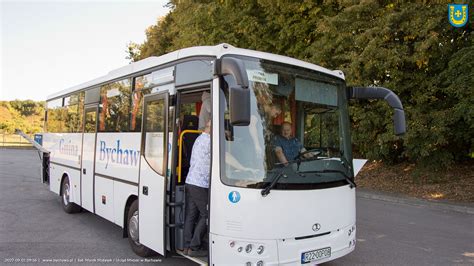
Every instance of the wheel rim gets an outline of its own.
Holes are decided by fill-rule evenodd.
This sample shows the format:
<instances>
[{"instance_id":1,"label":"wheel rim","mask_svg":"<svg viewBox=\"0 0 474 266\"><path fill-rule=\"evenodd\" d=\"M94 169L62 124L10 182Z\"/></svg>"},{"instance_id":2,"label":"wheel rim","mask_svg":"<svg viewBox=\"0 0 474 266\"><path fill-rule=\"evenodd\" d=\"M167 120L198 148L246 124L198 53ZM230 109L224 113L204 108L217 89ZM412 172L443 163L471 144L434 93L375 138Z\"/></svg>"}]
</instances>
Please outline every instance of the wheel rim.
<instances>
[{"instance_id":1,"label":"wheel rim","mask_svg":"<svg viewBox=\"0 0 474 266\"><path fill-rule=\"evenodd\" d=\"M138 211L135 211L129 221L128 229L129 231L129 237L134 241L136 245L140 245L139 240L139 229L138 225L139 225Z\"/></svg>"},{"instance_id":2,"label":"wheel rim","mask_svg":"<svg viewBox=\"0 0 474 266\"><path fill-rule=\"evenodd\" d=\"M64 183L63 197L63 201L64 205L68 205L69 204L70 192L70 188L68 183L66 183L65 185Z\"/></svg>"}]
</instances>

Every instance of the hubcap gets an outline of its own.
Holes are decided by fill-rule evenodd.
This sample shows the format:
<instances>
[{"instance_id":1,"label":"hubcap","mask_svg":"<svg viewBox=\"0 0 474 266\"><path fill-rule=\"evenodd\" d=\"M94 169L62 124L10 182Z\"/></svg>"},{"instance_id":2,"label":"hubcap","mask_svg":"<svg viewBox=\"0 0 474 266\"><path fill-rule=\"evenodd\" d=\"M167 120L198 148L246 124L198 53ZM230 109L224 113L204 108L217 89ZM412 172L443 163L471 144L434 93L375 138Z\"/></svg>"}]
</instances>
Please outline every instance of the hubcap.
<instances>
[{"instance_id":1,"label":"hubcap","mask_svg":"<svg viewBox=\"0 0 474 266\"><path fill-rule=\"evenodd\" d=\"M67 182L65 185L64 183L63 199L64 205L68 205L69 204L69 200L70 190L69 185Z\"/></svg>"},{"instance_id":2,"label":"hubcap","mask_svg":"<svg viewBox=\"0 0 474 266\"><path fill-rule=\"evenodd\" d=\"M134 241L136 245L140 245L139 240L139 230L138 226L139 222L138 217L138 211L135 211L129 221L128 230L129 228L129 237Z\"/></svg>"}]
</instances>

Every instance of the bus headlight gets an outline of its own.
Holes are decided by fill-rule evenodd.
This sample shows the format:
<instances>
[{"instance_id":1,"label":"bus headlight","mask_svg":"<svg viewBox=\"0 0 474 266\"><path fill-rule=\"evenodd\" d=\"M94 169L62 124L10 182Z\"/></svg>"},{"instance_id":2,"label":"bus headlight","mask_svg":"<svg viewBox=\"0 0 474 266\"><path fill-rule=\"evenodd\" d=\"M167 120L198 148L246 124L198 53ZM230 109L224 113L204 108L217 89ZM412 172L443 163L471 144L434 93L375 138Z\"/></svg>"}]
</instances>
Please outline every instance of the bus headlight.
<instances>
[{"instance_id":1,"label":"bus headlight","mask_svg":"<svg viewBox=\"0 0 474 266\"><path fill-rule=\"evenodd\" d=\"M262 245L260 245L257 249L256 251L258 255L259 253L259 255L263 253L264 249L264 246Z\"/></svg>"},{"instance_id":2,"label":"bus headlight","mask_svg":"<svg viewBox=\"0 0 474 266\"><path fill-rule=\"evenodd\" d=\"M264 265L263 261L259 261L255 264L258 266L263 266Z\"/></svg>"},{"instance_id":3,"label":"bus headlight","mask_svg":"<svg viewBox=\"0 0 474 266\"><path fill-rule=\"evenodd\" d=\"M242 253L243 247L239 247L237 250L240 254L241 251Z\"/></svg>"}]
</instances>

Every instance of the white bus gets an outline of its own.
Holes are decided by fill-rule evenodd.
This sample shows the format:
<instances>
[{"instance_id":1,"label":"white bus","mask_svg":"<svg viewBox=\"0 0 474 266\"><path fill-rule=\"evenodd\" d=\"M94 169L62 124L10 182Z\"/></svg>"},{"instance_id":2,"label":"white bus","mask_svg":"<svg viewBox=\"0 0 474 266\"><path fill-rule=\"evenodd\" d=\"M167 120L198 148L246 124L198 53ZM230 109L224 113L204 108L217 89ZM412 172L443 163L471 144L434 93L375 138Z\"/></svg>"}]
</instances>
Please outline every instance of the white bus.
<instances>
[{"instance_id":1,"label":"white bus","mask_svg":"<svg viewBox=\"0 0 474 266\"><path fill-rule=\"evenodd\" d=\"M343 73L284 56L232 47L226 43L215 46L195 47L180 50L161 56L148 58L112 71L104 76L48 96L43 146L50 151L49 188L60 197L64 210L69 213L85 210L96 214L123 228L123 236L128 238L133 251L140 256L178 252L183 249L183 223L185 215L184 185L189 165L193 142L199 133L197 126L204 91L211 94L211 173L208 208L208 233L204 238L208 252L208 258L188 258L211 265L285 265L321 263L341 257L354 250L356 242L356 204L354 176L364 164L352 159L348 102L350 98L385 99L394 109L395 134L405 133L405 118L400 99L388 89L371 87L347 87ZM304 149L297 149L298 155L284 163L277 158L275 144L285 122Z\"/></svg>"}]
</instances>

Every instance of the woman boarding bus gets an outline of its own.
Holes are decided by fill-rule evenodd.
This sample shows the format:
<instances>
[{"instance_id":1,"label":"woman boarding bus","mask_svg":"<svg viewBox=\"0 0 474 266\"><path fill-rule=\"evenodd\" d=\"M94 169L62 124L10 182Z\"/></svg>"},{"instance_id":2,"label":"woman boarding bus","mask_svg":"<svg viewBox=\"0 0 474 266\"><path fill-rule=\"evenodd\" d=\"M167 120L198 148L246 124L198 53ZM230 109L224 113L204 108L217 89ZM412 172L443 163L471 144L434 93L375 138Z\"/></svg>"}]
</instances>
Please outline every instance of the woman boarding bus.
<instances>
[{"instance_id":1,"label":"woman boarding bus","mask_svg":"<svg viewBox=\"0 0 474 266\"><path fill-rule=\"evenodd\" d=\"M50 190L60 195L64 210L69 213L85 209L121 226L135 253L144 257L157 253L164 256L175 251L195 261L217 265L263 265L321 263L349 254L355 248L355 189L354 176L364 164L352 159L348 103L350 98L385 99L394 109L395 134L403 134L405 130L403 107L397 96L385 88L346 87L342 71L333 71L302 61L278 55L236 48L226 44L214 46L187 48L158 57L150 57L111 72L107 75L71 88L48 97L44 146L50 150ZM211 93L211 163L210 170L207 230L200 249L208 250L207 257L195 258L181 252L184 248L183 226L185 218L184 184L189 170L193 144L200 132L198 128L203 93ZM276 141L283 130L286 138L298 144L296 151L287 153L286 161L278 161L277 152L285 149L282 140Z\"/></svg>"}]
</instances>

